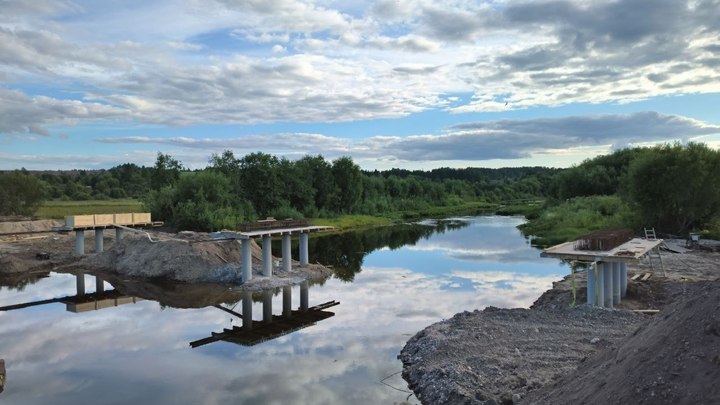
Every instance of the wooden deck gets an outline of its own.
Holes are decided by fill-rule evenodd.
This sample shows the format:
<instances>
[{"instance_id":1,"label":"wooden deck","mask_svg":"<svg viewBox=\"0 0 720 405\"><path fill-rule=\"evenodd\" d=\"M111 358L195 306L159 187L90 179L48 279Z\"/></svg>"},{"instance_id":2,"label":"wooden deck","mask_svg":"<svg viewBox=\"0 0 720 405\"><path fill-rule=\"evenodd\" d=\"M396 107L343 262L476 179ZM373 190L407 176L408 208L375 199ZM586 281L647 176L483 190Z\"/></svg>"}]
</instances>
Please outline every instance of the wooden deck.
<instances>
[{"instance_id":1,"label":"wooden deck","mask_svg":"<svg viewBox=\"0 0 720 405\"><path fill-rule=\"evenodd\" d=\"M595 251L579 250L575 248L574 242L568 242L545 249L541 255L543 257L548 257L571 260L590 262L600 261L607 262L636 262L663 243L663 239L654 239L635 238L607 251Z\"/></svg>"}]
</instances>

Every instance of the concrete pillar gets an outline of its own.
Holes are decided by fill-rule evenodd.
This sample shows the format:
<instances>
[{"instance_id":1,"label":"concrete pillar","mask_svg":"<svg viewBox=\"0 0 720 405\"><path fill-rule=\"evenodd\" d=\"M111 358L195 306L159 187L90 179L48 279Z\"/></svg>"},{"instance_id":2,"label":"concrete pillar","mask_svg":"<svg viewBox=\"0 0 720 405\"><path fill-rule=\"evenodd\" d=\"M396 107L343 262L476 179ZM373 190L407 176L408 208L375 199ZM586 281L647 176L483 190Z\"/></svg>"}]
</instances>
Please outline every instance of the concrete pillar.
<instances>
[{"instance_id":1,"label":"concrete pillar","mask_svg":"<svg viewBox=\"0 0 720 405\"><path fill-rule=\"evenodd\" d=\"M104 280L99 277L96 276L95 280L96 282L96 293L100 294L104 292Z\"/></svg>"},{"instance_id":2,"label":"concrete pillar","mask_svg":"<svg viewBox=\"0 0 720 405\"><path fill-rule=\"evenodd\" d=\"M596 305L596 290L595 292L596 285L595 266L593 265L587 269L587 305Z\"/></svg>"},{"instance_id":3,"label":"concrete pillar","mask_svg":"<svg viewBox=\"0 0 720 405\"><path fill-rule=\"evenodd\" d=\"M252 312L253 306L252 293L248 291L244 291L242 295L242 325L243 329L252 329Z\"/></svg>"},{"instance_id":4,"label":"concrete pillar","mask_svg":"<svg viewBox=\"0 0 720 405\"><path fill-rule=\"evenodd\" d=\"M307 280L300 283L300 309L304 311L308 309L309 307L309 299L308 282Z\"/></svg>"},{"instance_id":5,"label":"concrete pillar","mask_svg":"<svg viewBox=\"0 0 720 405\"><path fill-rule=\"evenodd\" d=\"M95 253L102 253L103 251L103 242L104 244L103 237L103 229L96 229L95 232Z\"/></svg>"},{"instance_id":6,"label":"concrete pillar","mask_svg":"<svg viewBox=\"0 0 720 405\"><path fill-rule=\"evenodd\" d=\"M612 263L603 263L603 269L605 274L604 287L605 294L604 295L604 307L609 308L613 308L613 280Z\"/></svg>"},{"instance_id":7,"label":"concrete pillar","mask_svg":"<svg viewBox=\"0 0 720 405\"><path fill-rule=\"evenodd\" d=\"M85 295L85 282L84 273L79 273L81 274L76 275L76 295Z\"/></svg>"},{"instance_id":8,"label":"concrete pillar","mask_svg":"<svg viewBox=\"0 0 720 405\"><path fill-rule=\"evenodd\" d=\"M268 322L272 322L272 301L273 295L272 290L264 290L263 293L263 321Z\"/></svg>"},{"instance_id":9,"label":"concrete pillar","mask_svg":"<svg viewBox=\"0 0 720 405\"><path fill-rule=\"evenodd\" d=\"M76 254L80 255L84 255L84 251L85 249L84 245L85 239L85 235L83 230L77 230L76 233L76 237L75 250Z\"/></svg>"},{"instance_id":10,"label":"concrete pillar","mask_svg":"<svg viewBox=\"0 0 720 405\"><path fill-rule=\"evenodd\" d=\"M624 263L620 263L621 267L620 268L621 292L621 297L625 297L627 290L628 279L627 268L627 264L623 262Z\"/></svg>"},{"instance_id":11,"label":"concrete pillar","mask_svg":"<svg viewBox=\"0 0 720 405\"><path fill-rule=\"evenodd\" d=\"M613 289L612 293L613 299L613 304L618 305L621 301L621 263L617 262L612 262L613 282Z\"/></svg>"},{"instance_id":12,"label":"concrete pillar","mask_svg":"<svg viewBox=\"0 0 720 405\"><path fill-rule=\"evenodd\" d=\"M268 234L262 237L262 246L263 268L263 275L268 277L272 276L272 270L273 266L272 259L272 247L271 238Z\"/></svg>"},{"instance_id":13,"label":"concrete pillar","mask_svg":"<svg viewBox=\"0 0 720 405\"><path fill-rule=\"evenodd\" d=\"M308 247L308 233L301 233L299 237L299 259L301 267L307 267L309 254Z\"/></svg>"},{"instance_id":14,"label":"concrete pillar","mask_svg":"<svg viewBox=\"0 0 720 405\"><path fill-rule=\"evenodd\" d=\"M597 299L597 305L602 308L605 304L604 296L605 290L605 280L604 263L600 262L596 263L597 269L597 277L596 282L598 294Z\"/></svg>"},{"instance_id":15,"label":"concrete pillar","mask_svg":"<svg viewBox=\"0 0 720 405\"><path fill-rule=\"evenodd\" d=\"M292 312L292 287L290 286L284 286L283 289L283 316L291 316Z\"/></svg>"},{"instance_id":16,"label":"concrete pillar","mask_svg":"<svg viewBox=\"0 0 720 405\"><path fill-rule=\"evenodd\" d=\"M292 258L291 255L291 235L287 234L282 236L282 249L283 269L286 273L291 271Z\"/></svg>"},{"instance_id":17,"label":"concrete pillar","mask_svg":"<svg viewBox=\"0 0 720 405\"><path fill-rule=\"evenodd\" d=\"M119 228L115 228L115 232L116 236L115 235L116 242L122 240L124 237L125 229Z\"/></svg>"},{"instance_id":18,"label":"concrete pillar","mask_svg":"<svg viewBox=\"0 0 720 405\"><path fill-rule=\"evenodd\" d=\"M251 239L241 239L241 258L242 280L244 282L249 282L252 278L252 266L251 243Z\"/></svg>"}]
</instances>

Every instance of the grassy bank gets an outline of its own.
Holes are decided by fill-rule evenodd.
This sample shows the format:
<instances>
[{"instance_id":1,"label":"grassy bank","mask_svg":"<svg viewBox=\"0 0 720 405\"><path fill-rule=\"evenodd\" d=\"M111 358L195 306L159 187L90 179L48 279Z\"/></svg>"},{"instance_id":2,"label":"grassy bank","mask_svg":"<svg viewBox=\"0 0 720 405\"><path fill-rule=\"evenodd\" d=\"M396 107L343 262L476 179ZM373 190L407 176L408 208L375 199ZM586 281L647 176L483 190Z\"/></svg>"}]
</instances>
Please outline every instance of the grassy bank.
<instances>
[{"instance_id":1,"label":"grassy bank","mask_svg":"<svg viewBox=\"0 0 720 405\"><path fill-rule=\"evenodd\" d=\"M317 218L311 219L312 225L333 226L342 230L346 229L388 225L399 222L416 220L427 218L437 218L466 215L475 215L483 213L493 213L498 207L498 205L484 202L466 202L462 204L447 206L431 207L418 210L398 211L374 215L343 215L331 218Z\"/></svg>"},{"instance_id":2,"label":"grassy bank","mask_svg":"<svg viewBox=\"0 0 720 405\"><path fill-rule=\"evenodd\" d=\"M578 197L557 205L541 209L534 218L529 218L528 222L519 227L525 234L535 236L534 243L540 246L548 246L576 239L581 236L597 230L613 228L621 228L638 229L641 225L637 221L627 205L617 196L594 196L592 197Z\"/></svg>"},{"instance_id":3,"label":"grassy bank","mask_svg":"<svg viewBox=\"0 0 720 405\"><path fill-rule=\"evenodd\" d=\"M69 215L98 214L141 212L142 208L141 204L138 200L128 199L116 199L114 200L92 200L70 201L47 201L41 205L35 214L36 217L61 219Z\"/></svg>"}]
</instances>

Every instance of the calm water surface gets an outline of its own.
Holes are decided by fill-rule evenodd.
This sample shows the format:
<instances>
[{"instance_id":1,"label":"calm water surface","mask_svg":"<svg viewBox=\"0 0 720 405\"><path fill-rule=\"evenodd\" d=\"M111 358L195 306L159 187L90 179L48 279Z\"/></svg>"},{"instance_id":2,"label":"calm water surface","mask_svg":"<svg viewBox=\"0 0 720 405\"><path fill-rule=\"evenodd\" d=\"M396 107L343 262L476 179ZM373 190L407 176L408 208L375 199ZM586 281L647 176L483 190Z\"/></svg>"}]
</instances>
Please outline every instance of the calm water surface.
<instances>
[{"instance_id":1,"label":"calm water surface","mask_svg":"<svg viewBox=\"0 0 720 405\"><path fill-rule=\"evenodd\" d=\"M311 260L334 264L339 276L309 287L309 306L335 300L341 304L329 309L336 315L293 333L249 347L220 341L192 349L189 343L242 322L217 308L177 309L148 300L79 313L68 312L65 304L55 303L0 313L0 358L6 359L7 381L0 403L7 404L370 404L417 403L398 373L402 366L396 357L407 339L426 326L461 311L493 306L506 307L528 307L552 282L568 272L554 259L542 259L515 227L522 222L522 218L486 216L416 224L311 239ZM54 273L29 285L0 288L0 306L77 294L74 275ZM279 316L283 308L282 290L276 290L272 299L273 313ZM263 317L262 295L257 295L252 309L255 321ZM300 305L299 286L292 288L292 309ZM86 294L95 291L95 277L86 275ZM229 303L225 306L240 311L243 303ZM104 285L106 291L114 289L107 281Z\"/></svg>"}]
</instances>

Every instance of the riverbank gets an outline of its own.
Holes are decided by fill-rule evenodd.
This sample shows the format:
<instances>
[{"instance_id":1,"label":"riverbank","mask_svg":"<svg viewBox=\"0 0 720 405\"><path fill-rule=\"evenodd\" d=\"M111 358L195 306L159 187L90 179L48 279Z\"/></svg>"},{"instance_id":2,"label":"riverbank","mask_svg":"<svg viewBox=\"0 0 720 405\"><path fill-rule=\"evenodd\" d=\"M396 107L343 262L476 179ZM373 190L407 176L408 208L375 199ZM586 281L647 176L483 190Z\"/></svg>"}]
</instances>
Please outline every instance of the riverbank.
<instances>
[{"instance_id":1,"label":"riverbank","mask_svg":"<svg viewBox=\"0 0 720 405\"><path fill-rule=\"evenodd\" d=\"M652 276L646 281L630 281L627 296L616 311L582 305L571 307L573 298L570 276L558 282L538 299L530 309L508 309L488 308L482 311L465 312L425 328L410 339L399 356L403 363L403 376L423 404L502 404L519 403L538 404L603 403L610 395L589 396L605 384L601 372L594 370L583 371L598 376L595 380L585 378L583 386L570 379L579 365L610 353L616 353L627 345L637 347L639 343L629 340L651 328L658 334L673 331L674 341L697 342L693 347L665 346L658 344L650 349L652 355L671 362L640 371L646 364L626 365L623 376L640 381L639 373L659 376L664 369L680 370L684 383L693 380L687 377L709 372L714 378L720 378L720 332L714 333L716 327L720 331L720 301L710 303L712 308L704 313L710 318L697 321L707 323L709 332L703 335L704 326L699 330L668 325L659 327L653 323L669 316L682 303L698 294L709 296L720 290L719 276L720 253L709 251L694 251L687 254L664 254L665 275L658 271L653 272L647 263L630 266L629 275L652 272ZM684 386L671 386L666 379L657 389L645 381L638 382L637 393L622 391L627 403L677 404ZM685 358L676 356L677 350L686 350L711 365L717 362L714 368L704 363L681 369ZM575 278L578 302L584 302L585 276L582 272ZM563 382L574 391L585 393L585 397L558 395L552 391L563 388ZM712 384L703 388L694 384L695 395L718 395ZM632 309L664 310L653 317L636 313ZM704 339L700 343L694 336L699 334Z\"/></svg>"},{"instance_id":2,"label":"riverbank","mask_svg":"<svg viewBox=\"0 0 720 405\"><path fill-rule=\"evenodd\" d=\"M281 259L273 256L273 277L263 277L261 266L263 250L253 241L250 249L253 257L253 279L240 285L240 243L234 240L214 240L204 233L187 232L169 233L155 230L149 231L128 232L120 242L115 240L115 232L105 232L104 238L105 252L98 254L80 256L75 253L75 234L52 233L52 228L63 223L51 220L0 222L0 233L6 234L0 239L0 284L14 285L49 271L76 273L81 272L102 276L107 279L109 274L126 281L131 278L138 282L144 280L165 280L177 283L231 285L239 290L260 290L298 284L304 281L317 282L325 279L333 274L333 270L320 264L312 264L301 268L295 260L291 271L284 271L280 265ZM95 245L94 232L87 232L85 243L88 249Z\"/></svg>"}]
</instances>

